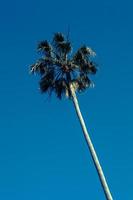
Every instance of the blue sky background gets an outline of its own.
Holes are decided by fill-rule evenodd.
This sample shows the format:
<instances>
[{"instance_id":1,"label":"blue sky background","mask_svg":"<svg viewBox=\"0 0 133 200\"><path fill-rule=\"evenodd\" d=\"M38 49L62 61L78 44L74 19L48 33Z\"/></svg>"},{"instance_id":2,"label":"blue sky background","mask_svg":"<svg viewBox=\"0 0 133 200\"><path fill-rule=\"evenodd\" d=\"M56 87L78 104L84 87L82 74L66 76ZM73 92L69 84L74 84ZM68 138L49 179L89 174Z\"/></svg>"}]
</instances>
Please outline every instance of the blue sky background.
<instances>
[{"instance_id":1,"label":"blue sky background","mask_svg":"<svg viewBox=\"0 0 133 200\"><path fill-rule=\"evenodd\" d=\"M95 83L95 89L91 89L79 96L79 100L82 112L102 165L114 198L118 200L133 200L133 108L132 104L133 100L133 22L132 1L115 0L109 1L103 0L83 1L64 1L60 0L52 1L35 0L11 1L3 0L0 4L0 116L0 200L29 200L78 199L76 200L87 199L96 200L105 198L89 153L78 121L71 101L67 100L60 101L54 97L49 100L47 97L40 94L38 88L38 78L29 76L28 72L28 68L30 64L34 63L37 57L36 48L38 41L45 39L50 39L56 31L67 33L68 25L70 28L70 36L75 50L84 43L92 47L97 53L97 61L99 65L99 70L97 74L93 79Z\"/></svg>"}]
</instances>

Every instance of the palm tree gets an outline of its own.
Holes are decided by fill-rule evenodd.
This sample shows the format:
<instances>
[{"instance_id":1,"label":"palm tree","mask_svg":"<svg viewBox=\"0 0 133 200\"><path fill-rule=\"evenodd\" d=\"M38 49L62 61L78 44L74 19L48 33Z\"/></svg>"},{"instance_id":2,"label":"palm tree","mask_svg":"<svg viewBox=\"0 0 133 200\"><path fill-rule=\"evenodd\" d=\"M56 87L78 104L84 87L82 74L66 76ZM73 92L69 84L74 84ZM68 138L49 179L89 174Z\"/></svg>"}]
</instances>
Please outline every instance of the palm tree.
<instances>
[{"instance_id":1,"label":"palm tree","mask_svg":"<svg viewBox=\"0 0 133 200\"><path fill-rule=\"evenodd\" d=\"M42 93L48 93L50 96L54 91L57 96L60 100L64 96L65 96L72 100L78 117L83 131L84 136L91 154L92 158L100 180L105 196L107 200L113 200L102 169L97 156L96 152L92 143L89 135L83 118L80 110L76 94L77 92L81 92L94 85L90 79L89 75L96 74L97 68L95 63L92 58L95 56L95 52L90 48L85 45L81 46L73 56L72 53L72 47L70 42L68 38L66 39L62 33L55 33L52 41L50 44L47 40L41 41L38 45L38 50L41 54L41 59L37 60L35 64L31 65L30 70L32 74L38 73L41 77L40 82L40 89Z\"/></svg>"}]
</instances>

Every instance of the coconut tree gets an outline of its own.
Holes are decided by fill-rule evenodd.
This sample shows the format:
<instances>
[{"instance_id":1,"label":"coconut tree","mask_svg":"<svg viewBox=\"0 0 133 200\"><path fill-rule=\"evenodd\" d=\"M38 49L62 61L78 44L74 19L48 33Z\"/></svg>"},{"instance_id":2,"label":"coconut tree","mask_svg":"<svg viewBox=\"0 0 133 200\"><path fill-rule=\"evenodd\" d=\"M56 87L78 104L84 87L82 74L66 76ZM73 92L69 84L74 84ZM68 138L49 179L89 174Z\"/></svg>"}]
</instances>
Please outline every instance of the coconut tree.
<instances>
[{"instance_id":1,"label":"coconut tree","mask_svg":"<svg viewBox=\"0 0 133 200\"><path fill-rule=\"evenodd\" d=\"M94 85L90 79L90 75L96 74L97 70L96 63L92 60L96 53L92 49L84 45L79 48L76 53L72 54L72 47L69 39L65 37L62 33L55 33L53 39L51 43L46 40L40 42L37 48L40 53L41 58L37 60L35 64L31 65L30 70L32 74L38 73L40 76L40 89L42 93L48 93L50 96L54 92L60 100L62 97L66 97L71 100L72 100L80 123L83 131L84 136L92 157L93 162L98 174L105 196L107 200L113 200L102 169L95 150L89 135L83 118L80 110L79 105L76 94L81 92Z\"/></svg>"}]
</instances>

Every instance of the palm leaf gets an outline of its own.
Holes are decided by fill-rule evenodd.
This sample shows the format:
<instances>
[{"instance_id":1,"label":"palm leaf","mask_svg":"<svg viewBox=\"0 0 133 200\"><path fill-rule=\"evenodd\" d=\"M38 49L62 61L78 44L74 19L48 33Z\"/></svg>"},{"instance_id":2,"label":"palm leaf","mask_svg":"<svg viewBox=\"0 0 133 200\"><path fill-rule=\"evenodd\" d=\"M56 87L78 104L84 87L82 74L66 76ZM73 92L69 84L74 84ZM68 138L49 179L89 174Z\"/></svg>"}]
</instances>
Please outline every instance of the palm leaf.
<instances>
[{"instance_id":1,"label":"palm leaf","mask_svg":"<svg viewBox=\"0 0 133 200\"><path fill-rule=\"evenodd\" d=\"M56 44L61 43L59 42L64 42L65 40L65 38L63 34L58 32L59 33L55 33L53 38L53 42Z\"/></svg>"},{"instance_id":2,"label":"palm leaf","mask_svg":"<svg viewBox=\"0 0 133 200\"><path fill-rule=\"evenodd\" d=\"M84 56L81 51L78 50L73 57L72 61L76 64L79 65L80 65L84 63L85 63L85 59Z\"/></svg>"},{"instance_id":3,"label":"palm leaf","mask_svg":"<svg viewBox=\"0 0 133 200\"><path fill-rule=\"evenodd\" d=\"M61 33L57 33L54 35L53 42L53 43L56 49L59 53L60 55L61 53L66 55L67 54L70 52L71 52L72 49L71 44L68 40L66 42L64 35Z\"/></svg>"},{"instance_id":4,"label":"palm leaf","mask_svg":"<svg viewBox=\"0 0 133 200\"><path fill-rule=\"evenodd\" d=\"M55 92L58 98L61 99L63 95L69 96L70 95L69 91L68 87L69 89L69 87L65 79L64 78L62 79L56 80L54 84L55 88Z\"/></svg>"},{"instance_id":5,"label":"palm leaf","mask_svg":"<svg viewBox=\"0 0 133 200\"><path fill-rule=\"evenodd\" d=\"M43 62L38 62L30 66L30 73L34 74L37 73L41 74L42 76L46 71L46 64Z\"/></svg>"},{"instance_id":6,"label":"palm leaf","mask_svg":"<svg viewBox=\"0 0 133 200\"><path fill-rule=\"evenodd\" d=\"M97 70L96 66L95 65L91 60L91 62L89 61L85 63L80 65L80 71L85 73L86 74L96 74Z\"/></svg>"},{"instance_id":7,"label":"palm leaf","mask_svg":"<svg viewBox=\"0 0 133 200\"><path fill-rule=\"evenodd\" d=\"M50 56L52 52L52 47L48 42L47 40L43 41L42 41L39 43L37 48L38 50L39 51L47 55L48 56L49 55Z\"/></svg>"},{"instance_id":8,"label":"palm leaf","mask_svg":"<svg viewBox=\"0 0 133 200\"><path fill-rule=\"evenodd\" d=\"M90 48L85 45L83 46L78 50L82 52L81 53L85 56L95 56L96 55L94 51Z\"/></svg>"},{"instance_id":9,"label":"palm leaf","mask_svg":"<svg viewBox=\"0 0 133 200\"><path fill-rule=\"evenodd\" d=\"M94 62L90 62L89 68L89 72L93 74L96 74L97 70L96 65Z\"/></svg>"},{"instance_id":10,"label":"palm leaf","mask_svg":"<svg viewBox=\"0 0 133 200\"><path fill-rule=\"evenodd\" d=\"M51 88L53 87L54 79L54 70L51 70L47 71L47 73L41 78L40 83L40 88L42 92L46 92Z\"/></svg>"},{"instance_id":11,"label":"palm leaf","mask_svg":"<svg viewBox=\"0 0 133 200\"><path fill-rule=\"evenodd\" d=\"M77 83L78 87L77 88L79 92L84 91L88 86L89 88L91 84L91 80L88 78L89 77L83 74L81 75L80 76L77 80Z\"/></svg>"},{"instance_id":12,"label":"palm leaf","mask_svg":"<svg viewBox=\"0 0 133 200\"><path fill-rule=\"evenodd\" d=\"M59 52L66 54L69 54L67 53L71 52L72 49L71 44L70 42L62 42L58 43L58 44L57 48Z\"/></svg>"}]
</instances>

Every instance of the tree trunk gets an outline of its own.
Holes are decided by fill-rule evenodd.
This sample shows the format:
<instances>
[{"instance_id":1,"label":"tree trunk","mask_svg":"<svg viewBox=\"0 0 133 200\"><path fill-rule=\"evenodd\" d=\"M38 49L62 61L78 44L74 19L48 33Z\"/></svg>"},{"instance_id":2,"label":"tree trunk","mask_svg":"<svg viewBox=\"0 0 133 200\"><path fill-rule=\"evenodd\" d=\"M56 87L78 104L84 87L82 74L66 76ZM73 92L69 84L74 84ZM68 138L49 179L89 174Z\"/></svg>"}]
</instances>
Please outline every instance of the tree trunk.
<instances>
[{"instance_id":1,"label":"tree trunk","mask_svg":"<svg viewBox=\"0 0 133 200\"><path fill-rule=\"evenodd\" d=\"M72 98L76 112L80 122L83 132L84 136L86 141L92 157L93 161L99 177L103 190L107 200L113 200L113 199L108 186L102 169L97 156L96 152L92 143L89 135L83 118L79 107L78 101L76 96L75 91L72 84L70 84L70 89L72 96Z\"/></svg>"}]
</instances>

